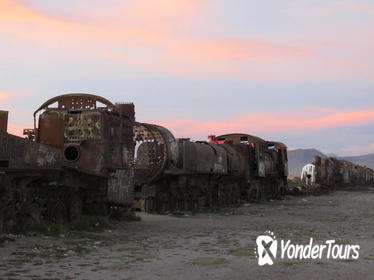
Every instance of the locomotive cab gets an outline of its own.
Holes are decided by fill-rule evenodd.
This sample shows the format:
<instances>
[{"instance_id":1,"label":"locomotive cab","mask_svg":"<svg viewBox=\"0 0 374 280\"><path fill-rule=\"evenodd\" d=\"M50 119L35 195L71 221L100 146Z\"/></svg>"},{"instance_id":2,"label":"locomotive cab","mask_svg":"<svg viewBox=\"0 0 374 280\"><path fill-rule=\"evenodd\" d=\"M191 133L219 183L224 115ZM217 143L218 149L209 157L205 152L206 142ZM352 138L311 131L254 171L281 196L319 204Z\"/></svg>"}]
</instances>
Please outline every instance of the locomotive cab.
<instances>
[{"instance_id":1,"label":"locomotive cab","mask_svg":"<svg viewBox=\"0 0 374 280\"><path fill-rule=\"evenodd\" d=\"M75 176L71 174L79 174L94 175L96 179L96 189L101 189L106 195L106 202L122 205L131 205L133 200L133 181L132 166L134 151L133 131L135 118L134 107L133 103L123 104L114 104L104 98L89 94L67 94L52 98L40 106L34 113L34 128L33 133L29 133L33 138L35 134L35 142L56 148L60 151L62 160L61 167L77 172L67 172L68 176L73 176L76 182L81 176ZM38 127L36 127L36 117L39 113ZM91 188L91 185L85 187Z\"/></svg>"},{"instance_id":2,"label":"locomotive cab","mask_svg":"<svg viewBox=\"0 0 374 280\"><path fill-rule=\"evenodd\" d=\"M222 144L242 145L248 147L249 153L249 161L251 162L250 167L251 168L250 172L253 176L260 177L265 177L266 173L265 166L265 161L266 141L258 137L247 134L241 134L229 134L221 135L216 137L212 137L211 143Z\"/></svg>"},{"instance_id":3,"label":"locomotive cab","mask_svg":"<svg viewBox=\"0 0 374 280\"><path fill-rule=\"evenodd\" d=\"M277 173L281 176L288 176L288 163L287 150L287 146L280 142L268 141L267 142L267 151L272 154L273 161L272 172L276 174Z\"/></svg>"}]
</instances>

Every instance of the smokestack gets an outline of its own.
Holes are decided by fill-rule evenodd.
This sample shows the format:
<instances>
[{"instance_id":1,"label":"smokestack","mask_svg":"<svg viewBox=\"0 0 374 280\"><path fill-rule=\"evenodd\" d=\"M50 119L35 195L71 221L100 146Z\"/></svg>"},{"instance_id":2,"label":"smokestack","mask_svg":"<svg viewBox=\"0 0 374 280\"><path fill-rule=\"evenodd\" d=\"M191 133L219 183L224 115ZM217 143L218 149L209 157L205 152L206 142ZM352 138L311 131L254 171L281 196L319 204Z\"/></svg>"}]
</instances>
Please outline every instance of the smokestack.
<instances>
[{"instance_id":1,"label":"smokestack","mask_svg":"<svg viewBox=\"0 0 374 280\"><path fill-rule=\"evenodd\" d=\"M7 132L8 116L8 111L0 111L0 131L5 132Z\"/></svg>"},{"instance_id":2,"label":"smokestack","mask_svg":"<svg viewBox=\"0 0 374 280\"><path fill-rule=\"evenodd\" d=\"M135 121L135 107L133 103L117 103L115 104L119 111L121 115L122 115L126 117L130 120Z\"/></svg>"}]
</instances>

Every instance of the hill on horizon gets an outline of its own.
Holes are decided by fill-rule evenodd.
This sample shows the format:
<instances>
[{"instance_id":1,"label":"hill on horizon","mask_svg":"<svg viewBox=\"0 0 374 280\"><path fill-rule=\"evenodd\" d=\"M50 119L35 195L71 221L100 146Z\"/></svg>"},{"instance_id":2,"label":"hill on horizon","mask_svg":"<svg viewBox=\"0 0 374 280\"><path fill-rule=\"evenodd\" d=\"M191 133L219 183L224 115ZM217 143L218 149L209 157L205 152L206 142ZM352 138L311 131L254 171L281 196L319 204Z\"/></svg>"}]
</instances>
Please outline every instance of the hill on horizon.
<instances>
[{"instance_id":1,"label":"hill on horizon","mask_svg":"<svg viewBox=\"0 0 374 280\"><path fill-rule=\"evenodd\" d=\"M354 163L374 169L374 153L370 154L357 156L341 157L338 158L340 158Z\"/></svg>"}]
</instances>

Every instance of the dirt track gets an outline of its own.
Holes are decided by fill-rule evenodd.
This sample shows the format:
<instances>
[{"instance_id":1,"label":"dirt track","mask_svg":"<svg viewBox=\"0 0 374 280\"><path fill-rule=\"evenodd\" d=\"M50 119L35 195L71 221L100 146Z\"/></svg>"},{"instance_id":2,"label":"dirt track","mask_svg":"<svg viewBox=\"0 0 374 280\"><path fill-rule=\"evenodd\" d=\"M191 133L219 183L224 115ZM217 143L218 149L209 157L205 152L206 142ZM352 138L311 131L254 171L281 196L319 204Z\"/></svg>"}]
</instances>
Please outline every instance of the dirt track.
<instances>
[{"instance_id":1,"label":"dirt track","mask_svg":"<svg viewBox=\"0 0 374 280\"><path fill-rule=\"evenodd\" d=\"M123 222L112 229L101 232L72 232L65 236L53 237L40 236L36 237L22 236L13 241L2 244L0 248L0 279L186 279L369 279L374 279L374 190L340 191L326 195L311 197L288 197L283 201L276 201L264 204L252 204L237 208L222 209L219 213L212 214L206 213L184 216L167 216L142 214L142 222ZM317 244L329 239L336 239L339 244L359 244L361 248L359 260L276 260L273 266L259 267L254 251L256 237L267 230L273 231L278 238L289 239L296 243L307 244L312 236Z\"/></svg>"}]
</instances>

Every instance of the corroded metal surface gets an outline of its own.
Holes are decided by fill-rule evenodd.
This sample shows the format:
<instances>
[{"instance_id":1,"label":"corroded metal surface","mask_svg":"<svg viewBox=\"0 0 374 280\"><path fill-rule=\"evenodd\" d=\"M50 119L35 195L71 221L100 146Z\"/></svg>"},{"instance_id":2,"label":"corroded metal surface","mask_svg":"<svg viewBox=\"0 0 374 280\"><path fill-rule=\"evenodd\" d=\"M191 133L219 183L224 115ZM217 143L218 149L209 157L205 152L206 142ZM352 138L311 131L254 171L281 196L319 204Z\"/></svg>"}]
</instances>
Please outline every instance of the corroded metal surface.
<instances>
[{"instance_id":1,"label":"corroded metal surface","mask_svg":"<svg viewBox=\"0 0 374 280\"><path fill-rule=\"evenodd\" d=\"M26 140L0 131L0 164L1 182L10 181L13 187L5 189L11 198L22 197L22 202L17 202L18 208L32 207L36 209L33 215L39 219L48 219L53 222L67 222L79 216L81 211L101 215L107 213L106 208L111 205L130 207L133 201L134 183L134 108L133 104L122 104L118 107L104 98L88 94L69 94L55 97L47 101L35 111L34 116L39 115L38 124L34 118L34 129L25 129ZM0 213L0 219L12 220L11 216ZM11 215L22 216L21 212L17 210ZM48 211L43 213L45 206ZM17 223L22 221L17 217ZM39 200L35 205L34 200Z\"/></svg>"},{"instance_id":2,"label":"corroded metal surface","mask_svg":"<svg viewBox=\"0 0 374 280\"><path fill-rule=\"evenodd\" d=\"M124 117L131 121L135 121L135 107L133 103L115 103L115 105L120 114Z\"/></svg>"},{"instance_id":3,"label":"corroded metal surface","mask_svg":"<svg viewBox=\"0 0 374 280\"><path fill-rule=\"evenodd\" d=\"M133 127L135 148L134 153L134 157L135 179L141 184L150 182L163 172L166 166L169 155L169 148L174 139L174 137L167 131L163 127L162 130L159 126L141 123L136 123Z\"/></svg>"},{"instance_id":4,"label":"corroded metal surface","mask_svg":"<svg viewBox=\"0 0 374 280\"><path fill-rule=\"evenodd\" d=\"M1 168L17 169L38 168L57 168L61 167L62 162L60 150L49 146L37 143L15 136L2 132L0 132L0 160L3 166Z\"/></svg>"},{"instance_id":5,"label":"corroded metal surface","mask_svg":"<svg viewBox=\"0 0 374 280\"><path fill-rule=\"evenodd\" d=\"M39 111L47 109L51 106L57 103L57 107L55 106L53 107L64 110L68 110L91 109L91 110L100 109L100 105L98 103L104 104L106 108L115 109L115 105L108 100L102 97L96 95L81 93L74 93L70 94L67 94L54 97L50 99L45 102L34 112L34 117Z\"/></svg>"},{"instance_id":6,"label":"corroded metal surface","mask_svg":"<svg viewBox=\"0 0 374 280\"><path fill-rule=\"evenodd\" d=\"M215 137L211 135L210 142L199 141L194 142L189 139L179 139L168 141L155 137L155 132L161 131L160 126L154 131L149 129L143 123L141 128L134 135L140 135L141 144L137 146L135 159L139 160L135 168L136 180L136 207L148 211L158 211L156 212L192 209L207 206L218 206L237 202L241 199L271 199L281 197L285 194L287 183L287 163L286 146L277 142L268 142L260 138L246 134L229 134Z\"/></svg>"},{"instance_id":7,"label":"corroded metal surface","mask_svg":"<svg viewBox=\"0 0 374 280\"><path fill-rule=\"evenodd\" d=\"M134 181L133 170L127 169L117 169L116 172L110 174L108 182L108 188L107 199L112 203L120 205L132 205L134 198Z\"/></svg>"},{"instance_id":8,"label":"corroded metal surface","mask_svg":"<svg viewBox=\"0 0 374 280\"><path fill-rule=\"evenodd\" d=\"M100 141L102 138L102 130L103 120L101 113L96 111L91 112L90 110L86 112L76 113L69 113L66 115L67 121L65 126L64 135L65 143L79 143L84 140L95 140Z\"/></svg>"},{"instance_id":9,"label":"corroded metal surface","mask_svg":"<svg viewBox=\"0 0 374 280\"><path fill-rule=\"evenodd\" d=\"M52 205L43 216L55 222L79 216L80 210L106 213L106 206L132 207L134 200L137 207L149 211L160 211L186 209L193 209L205 206L218 206L237 203L242 199L271 199L283 196L287 180L287 148L283 143L266 141L258 137L245 134L228 134L210 138L210 142L200 141L195 142L188 139L175 139L171 132L162 126L135 122L135 109L132 103L112 103L105 98L89 94L68 94L51 98L40 106L34 113L34 128L23 131L28 139L24 139L4 133L0 134L0 166L12 183L15 191L28 194L24 198L26 208L31 197L39 197L43 205Z\"/></svg>"}]
</instances>

